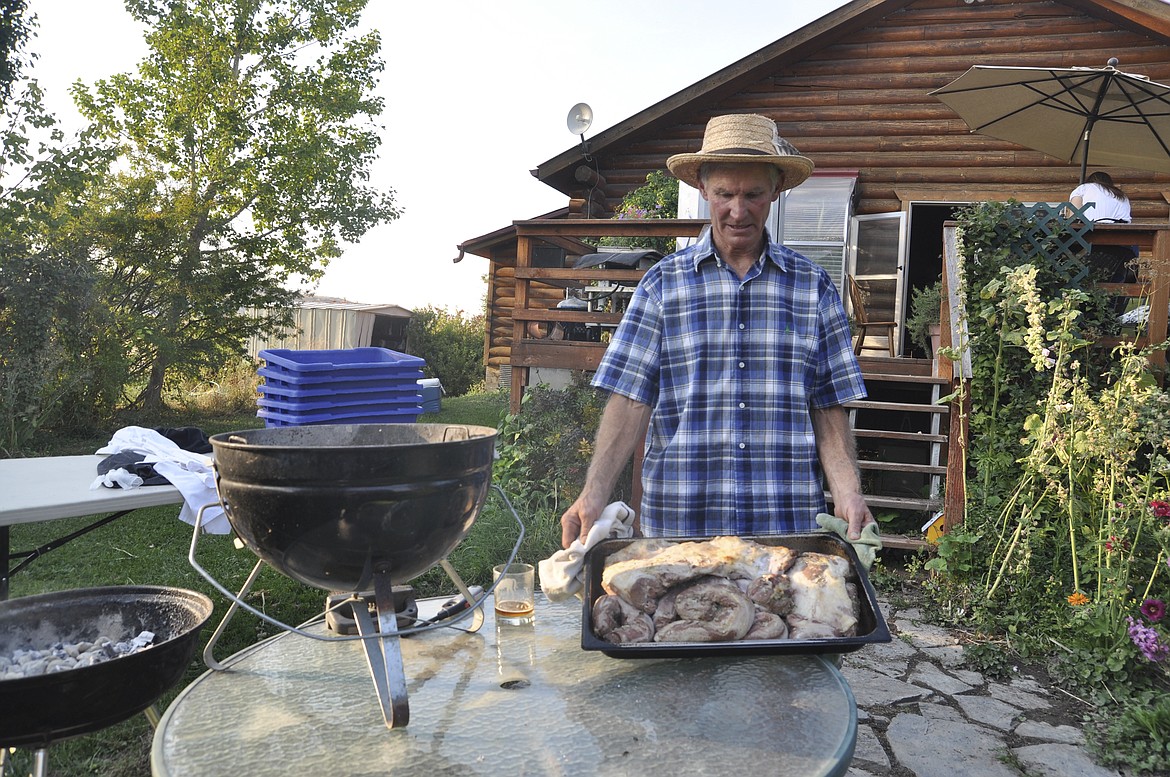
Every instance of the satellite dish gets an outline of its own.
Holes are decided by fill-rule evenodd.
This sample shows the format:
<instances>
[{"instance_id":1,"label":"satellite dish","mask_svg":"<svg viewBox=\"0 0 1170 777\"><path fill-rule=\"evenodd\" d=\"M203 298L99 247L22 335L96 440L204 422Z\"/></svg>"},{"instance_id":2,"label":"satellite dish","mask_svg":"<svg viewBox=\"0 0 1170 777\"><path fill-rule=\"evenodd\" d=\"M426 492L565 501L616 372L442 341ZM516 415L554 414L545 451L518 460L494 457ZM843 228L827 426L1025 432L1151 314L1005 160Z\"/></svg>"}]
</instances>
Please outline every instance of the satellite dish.
<instances>
[{"instance_id":1,"label":"satellite dish","mask_svg":"<svg viewBox=\"0 0 1170 777\"><path fill-rule=\"evenodd\" d=\"M570 111L567 118L567 124L569 131L573 134L581 136L588 130L591 125L593 117L593 112L589 105L585 103L577 103Z\"/></svg>"}]
</instances>

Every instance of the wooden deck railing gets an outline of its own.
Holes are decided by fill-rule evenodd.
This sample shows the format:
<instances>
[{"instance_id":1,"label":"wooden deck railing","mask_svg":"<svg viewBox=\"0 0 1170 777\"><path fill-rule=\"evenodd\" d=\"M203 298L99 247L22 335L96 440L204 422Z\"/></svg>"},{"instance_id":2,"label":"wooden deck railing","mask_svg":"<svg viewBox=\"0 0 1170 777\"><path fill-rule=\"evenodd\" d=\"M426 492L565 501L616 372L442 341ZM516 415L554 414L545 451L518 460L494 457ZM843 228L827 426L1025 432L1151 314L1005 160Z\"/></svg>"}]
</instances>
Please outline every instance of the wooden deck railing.
<instances>
[{"instance_id":1,"label":"wooden deck railing","mask_svg":"<svg viewBox=\"0 0 1170 777\"><path fill-rule=\"evenodd\" d=\"M542 367L581 370L596 370L606 346L604 342L538 339L528 335L529 323L594 325L607 328L616 327L622 313L531 308L530 284L541 283L571 287L583 287L597 281L634 287L645 272L635 269L602 269L546 268L533 266L534 244L540 241L581 240L592 242L605 237L696 237L708 221L695 219L650 219L636 220L562 219L519 221L514 223L518 237L515 276L515 298L511 352L512 374L510 396L510 412L518 413L531 368Z\"/></svg>"}]
</instances>

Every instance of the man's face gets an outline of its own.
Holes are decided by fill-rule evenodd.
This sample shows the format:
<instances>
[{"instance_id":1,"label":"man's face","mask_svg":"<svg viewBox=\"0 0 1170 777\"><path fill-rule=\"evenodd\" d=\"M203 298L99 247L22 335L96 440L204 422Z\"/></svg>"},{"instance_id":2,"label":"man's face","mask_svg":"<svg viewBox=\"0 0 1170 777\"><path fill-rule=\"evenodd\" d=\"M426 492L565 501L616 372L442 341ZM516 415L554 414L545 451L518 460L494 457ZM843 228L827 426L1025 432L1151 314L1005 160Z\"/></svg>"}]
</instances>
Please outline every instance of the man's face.
<instances>
[{"instance_id":1,"label":"man's face","mask_svg":"<svg viewBox=\"0 0 1170 777\"><path fill-rule=\"evenodd\" d=\"M726 261L739 254L752 254L753 261L762 248L762 237L771 203L778 198L781 188L781 183L773 184L769 168L763 164L742 164L716 168L710 171L705 182L700 180L700 193L708 201L711 214L712 235L716 246Z\"/></svg>"}]
</instances>

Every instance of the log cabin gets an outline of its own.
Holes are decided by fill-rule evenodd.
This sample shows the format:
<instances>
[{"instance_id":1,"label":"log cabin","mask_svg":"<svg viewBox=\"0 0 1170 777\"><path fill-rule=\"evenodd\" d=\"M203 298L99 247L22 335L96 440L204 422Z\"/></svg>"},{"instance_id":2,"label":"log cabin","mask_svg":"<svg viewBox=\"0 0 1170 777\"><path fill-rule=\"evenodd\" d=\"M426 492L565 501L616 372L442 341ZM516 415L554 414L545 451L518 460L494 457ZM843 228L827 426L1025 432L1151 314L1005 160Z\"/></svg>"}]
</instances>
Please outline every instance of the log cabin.
<instances>
[{"instance_id":1,"label":"log cabin","mask_svg":"<svg viewBox=\"0 0 1170 777\"><path fill-rule=\"evenodd\" d=\"M1100 67L1117 57L1119 70L1170 83L1170 6L1160 0L855 0L653 105L535 167L533 176L566 195L565 208L465 242L460 251L489 258L489 314L484 348L489 382L510 385L515 409L524 386L559 368L590 370L604 348L604 336L585 342L548 342L547 333L555 324L588 324L601 335L621 317L615 310L560 310L556 307L585 287L634 285L637 270L572 270L582 255L596 250L601 236L696 235L707 213L696 191L680 184L679 219L672 225L613 220L625 195L642 185L672 154L698 151L707 119L720 113L762 113L776 120L780 134L816 163L815 175L776 203L769 228L772 236L823 265L844 292L847 275L865 286L868 317L896 321L892 344L864 340L861 358L872 397L854 410L859 444L874 492L892 495L871 500L871 506L933 511L942 505L940 490L947 452L947 408L933 403L951 380L907 338L904 325L913 289L930 285L942 275L944 226L959 206L978 201L1064 202L1079 181L1079 164L976 133L932 93L977 64L1042 67ZM1170 225L1170 174L1106 167L1131 199L1135 224ZM889 409L891 421L871 420Z\"/></svg>"}]
</instances>

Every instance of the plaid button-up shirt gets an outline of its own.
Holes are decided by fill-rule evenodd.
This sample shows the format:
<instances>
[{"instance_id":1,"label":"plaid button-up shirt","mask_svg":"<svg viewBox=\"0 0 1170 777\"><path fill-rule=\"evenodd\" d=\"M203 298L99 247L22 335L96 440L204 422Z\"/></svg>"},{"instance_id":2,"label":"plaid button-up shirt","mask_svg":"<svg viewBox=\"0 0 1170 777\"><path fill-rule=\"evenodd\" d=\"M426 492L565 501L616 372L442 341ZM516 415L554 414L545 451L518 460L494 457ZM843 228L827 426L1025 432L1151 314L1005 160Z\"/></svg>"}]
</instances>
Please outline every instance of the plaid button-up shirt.
<instances>
[{"instance_id":1,"label":"plaid button-up shirt","mask_svg":"<svg viewBox=\"0 0 1170 777\"><path fill-rule=\"evenodd\" d=\"M822 476L809 408L833 407L866 395L840 296L826 271L792 250L772 243L742 281L716 255L708 230L698 243L661 260L643 277L592 381L593 385L652 407L642 479L641 527L647 536L763 535L814 530L814 514L825 510Z\"/></svg>"}]
</instances>

